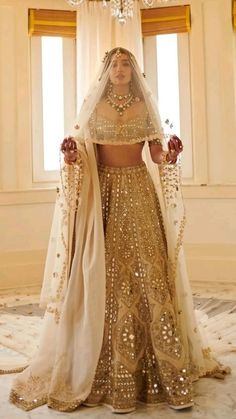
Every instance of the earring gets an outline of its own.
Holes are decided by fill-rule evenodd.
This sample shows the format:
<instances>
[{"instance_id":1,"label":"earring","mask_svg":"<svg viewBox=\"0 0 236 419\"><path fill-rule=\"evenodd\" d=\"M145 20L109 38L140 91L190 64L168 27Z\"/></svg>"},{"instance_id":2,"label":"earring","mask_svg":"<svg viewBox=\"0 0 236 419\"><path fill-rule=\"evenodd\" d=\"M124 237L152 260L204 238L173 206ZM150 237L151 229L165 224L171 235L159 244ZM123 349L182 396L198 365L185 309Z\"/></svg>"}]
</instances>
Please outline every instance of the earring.
<instances>
[{"instance_id":1,"label":"earring","mask_svg":"<svg viewBox=\"0 0 236 419\"><path fill-rule=\"evenodd\" d=\"M107 91L108 89L108 93L111 93L112 92L112 88L113 86L110 80L108 86L108 87Z\"/></svg>"},{"instance_id":2,"label":"earring","mask_svg":"<svg viewBox=\"0 0 236 419\"><path fill-rule=\"evenodd\" d=\"M133 85L132 79L131 81L130 79L129 86L129 90L132 91Z\"/></svg>"},{"instance_id":3,"label":"earring","mask_svg":"<svg viewBox=\"0 0 236 419\"><path fill-rule=\"evenodd\" d=\"M109 54L108 50L107 52L106 50L105 55L102 60L103 64L104 63L106 59Z\"/></svg>"}]
</instances>

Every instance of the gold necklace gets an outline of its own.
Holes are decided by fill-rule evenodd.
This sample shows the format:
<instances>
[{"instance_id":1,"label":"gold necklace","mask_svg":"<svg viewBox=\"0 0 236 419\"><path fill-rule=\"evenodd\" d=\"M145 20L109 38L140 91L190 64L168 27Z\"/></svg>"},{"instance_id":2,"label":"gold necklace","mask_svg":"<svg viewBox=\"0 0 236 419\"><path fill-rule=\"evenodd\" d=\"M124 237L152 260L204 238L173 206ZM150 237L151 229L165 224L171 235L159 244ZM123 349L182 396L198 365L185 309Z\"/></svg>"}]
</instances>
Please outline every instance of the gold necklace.
<instances>
[{"instance_id":1,"label":"gold necklace","mask_svg":"<svg viewBox=\"0 0 236 419\"><path fill-rule=\"evenodd\" d=\"M116 103L110 94L108 93L107 97L106 98L107 103L114 109L118 112L120 116L122 116L125 110L130 107L135 100L135 98L133 94L129 94L128 97L127 101L122 104Z\"/></svg>"},{"instance_id":2,"label":"gold necklace","mask_svg":"<svg viewBox=\"0 0 236 419\"><path fill-rule=\"evenodd\" d=\"M131 97L133 95L129 92L128 94L124 95L116 94L111 91L109 91L109 96L114 97L112 98L120 100L125 99L127 99Z\"/></svg>"}]
</instances>

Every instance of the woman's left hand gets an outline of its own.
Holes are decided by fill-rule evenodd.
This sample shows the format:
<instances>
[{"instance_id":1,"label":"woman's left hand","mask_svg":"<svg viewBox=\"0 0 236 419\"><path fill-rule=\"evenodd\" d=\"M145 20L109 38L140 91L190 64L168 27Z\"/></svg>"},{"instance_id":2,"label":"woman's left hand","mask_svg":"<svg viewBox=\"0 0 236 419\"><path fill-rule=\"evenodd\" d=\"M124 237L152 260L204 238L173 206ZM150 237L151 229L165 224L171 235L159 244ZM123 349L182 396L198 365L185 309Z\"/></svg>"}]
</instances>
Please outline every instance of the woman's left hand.
<instances>
[{"instance_id":1,"label":"woman's left hand","mask_svg":"<svg viewBox=\"0 0 236 419\"><path fill-rule=\"evenodd\" d=\"M178 155L183 151L183 145L181 140L175 135L173 135L168 142L168 152L166 158L166 160L170 163L176 163Z\"/></svg>"}]
</instances>

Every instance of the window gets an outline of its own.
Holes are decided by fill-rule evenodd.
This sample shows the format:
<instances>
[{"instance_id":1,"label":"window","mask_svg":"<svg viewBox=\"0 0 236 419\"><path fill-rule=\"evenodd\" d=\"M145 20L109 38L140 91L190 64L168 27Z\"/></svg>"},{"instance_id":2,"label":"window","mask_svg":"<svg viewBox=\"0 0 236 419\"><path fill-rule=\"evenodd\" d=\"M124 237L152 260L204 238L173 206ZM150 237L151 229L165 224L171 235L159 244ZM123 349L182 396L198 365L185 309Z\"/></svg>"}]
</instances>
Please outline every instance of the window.
<instances>
[{"instance_id":1,"label":"window","mask_svg":"<svg viewBox=\"0 0 236 419\"><path fill-rule=\"evenodd\" d=\"M156 37L157 74L157 84L159 108L162 120L163 121L169 120L173 125L173 129L178 136L180 136L180 119L179 96L179 81L178 60L177 34L171 34L169 35L160 35Z\"/></svg>"},{"instance_id":2,"label":"window","mask_svg":"<svg viewBox=\"0 0 236 419\"><path fill-rule=\"evenodd\" d=\"M32 94L32 128L33 150L33 182L50 182L58 180L59 160L59 146L65 136L69 134L75 117L76 102L75 71L75 40L70 38L41 36L41 37L31 37L31 72Z\"/></svg>"},{"instance_id":3,"label":"window","mask_svg":"<svg viewBox=\"0 0 236 419\"><path fill-rule=\"evenodd\" d=\"M165 131L171 134L175 133L182 139L184 146L184 152L182 156L182 169L185 182L190 182L193 177L192 150L191 108L190 78L189 57L189 40L187 32L182 34L172 34L152 36L144 38L144 59L145 71L150 88L156 95L160 112L161 118ZM173 125L172 129L164 123L168 119Z\"/></svg>"},{"instance_id":4,"label":"window","mask_svg":"<svg viewBox=\"0 0 236 419\"><path fill-rule=\"evenodd\" d=\"M55 152L59 145L57 141L64 136L64 107L63 82L63 39L59 37L42 37L41 43L42 51L42 99L43 121L43 146L44 152L43 156L44 170L48 171L59 170L58 157Z\"/></svg>"}]
</instances>

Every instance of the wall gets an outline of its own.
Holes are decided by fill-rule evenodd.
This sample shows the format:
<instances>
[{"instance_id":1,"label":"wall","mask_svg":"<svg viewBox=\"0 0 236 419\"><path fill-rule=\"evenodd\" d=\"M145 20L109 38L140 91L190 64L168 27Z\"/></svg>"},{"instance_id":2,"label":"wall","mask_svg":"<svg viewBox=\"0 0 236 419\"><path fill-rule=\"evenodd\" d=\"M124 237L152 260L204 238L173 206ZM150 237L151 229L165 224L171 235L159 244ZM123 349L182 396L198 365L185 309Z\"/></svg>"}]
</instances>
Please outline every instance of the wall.
<instances>
[{"instance_id":1,"label":"wall","mask_svg":"<svg viewBox=\"0 0 236 419\"><path fill-rule=\"evenodd\" d=\"M191 0L192 29L189 37L190 49L193 143L193 162L194 174L191 184L184 185L183 189L188 219L185 236L185 245L190 277L192 281L209 281L221 283L236 283L236 171L235 166L236 144L236 121L235 108L236 88L235 47L236 35L232 30L231 9L231 0ZM1 232L0 251L0 289L16 286L39 285L41 280L55 197L55 184L34 184L32 180L30 90L29 42L27 31L27 23L28 7L36 7L36 0L0 0L0 189L0 228ZM37 7L54 8L68 8L64 0L37 0ZM173 4L183 4L187 2L180 0Z\"/></svg>"},{"instance_id":2,"label":"wall","mask_svg":"<svg viewBox=\"0 0 236 419\"><path fill-rule=\"evenodd\" d=\"M185 237L187 259L192 280L236 283L236 226L235 222L236 206L236 172L234 159L236 154L236 132L235 87L236 83L235 52L236 33L232 30L232 2L228 0L207 0L201 1L195 0L192 4L192 30L190 36L190 64L191 74L193 142L194 177L193 182L196 186L185 188L186 205L188 220Z\"/></svg>"}]
</instances>

